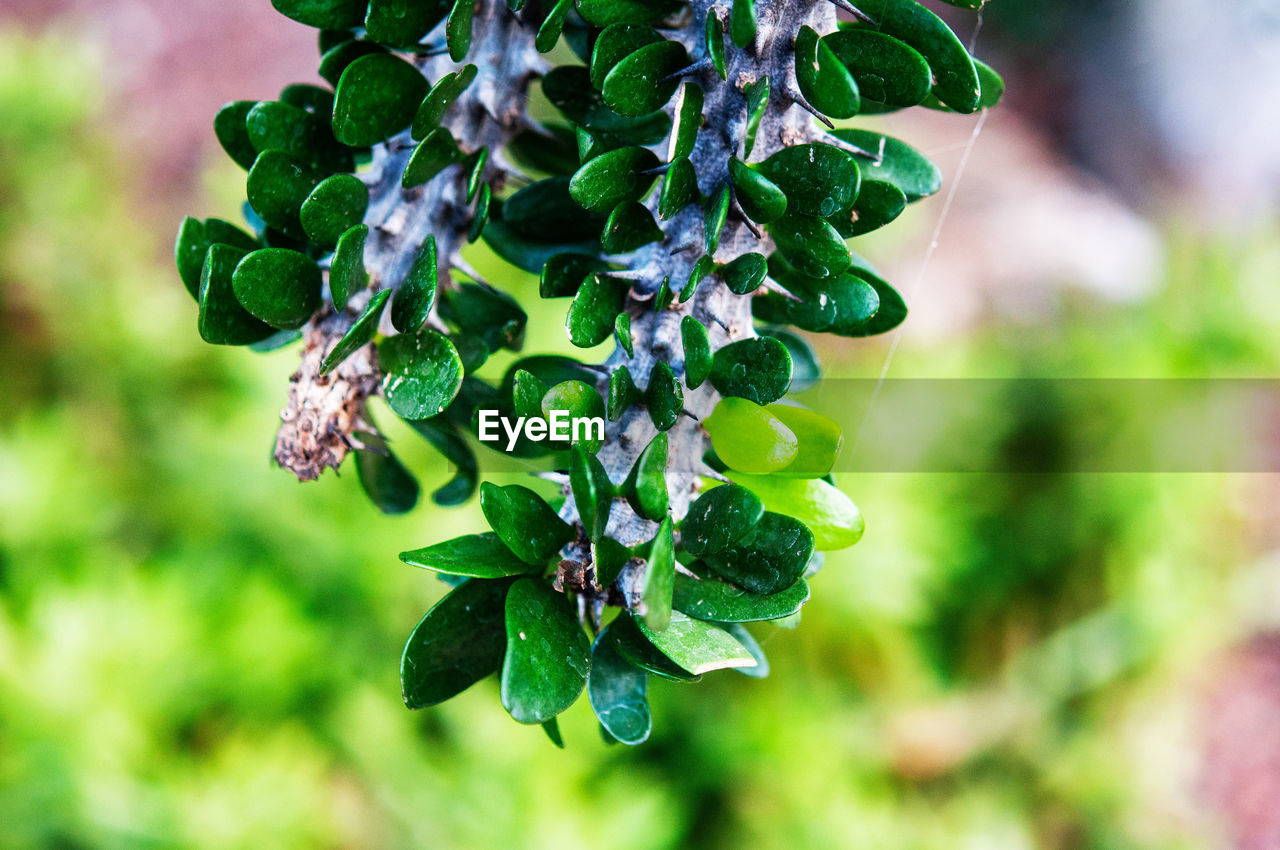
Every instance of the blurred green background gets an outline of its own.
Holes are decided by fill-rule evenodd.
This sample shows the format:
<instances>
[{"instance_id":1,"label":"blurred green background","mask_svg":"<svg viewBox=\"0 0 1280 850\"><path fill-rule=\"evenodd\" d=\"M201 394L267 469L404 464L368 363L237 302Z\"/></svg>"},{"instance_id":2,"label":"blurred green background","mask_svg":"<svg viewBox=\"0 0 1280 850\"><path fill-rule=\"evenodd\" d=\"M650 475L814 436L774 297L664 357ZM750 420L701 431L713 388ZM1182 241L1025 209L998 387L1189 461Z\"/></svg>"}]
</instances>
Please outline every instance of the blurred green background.
<instances>
[{"instance_id":1,"label":"blurred green background","mask_svg":"<svg viewBox=\"0 0 1280 850\"><path fill-rule=\"evenodd\" d=\"M1276 624L1276 477L1265 474L846 474L840 482L868 517L865 541L829 558L798 630L756 629L774 669L763 682L721 672L695 686L653 681L654 737L637 750L603 745L584 699L563 718L566 751L504 715L491 680L441 707L410 714L400 702L396 665L404 636L446 586L396 560L399 550L482 528L478 509L423 506L403 519L377 516L349 472L302 487L267 461L295 350L259 355L203 345L168 255L177 212L233 215L242 177L203 146L188 184L158 176L110 104L115 59L78 28L5 28L0 18L0 609L0 847L1182 848L1232 846L1275 827L1262 803L1278 787L1280 699L1267 636ZM1036 311L985 310L966 324L906 337L892 365L894 376L1273 377L1280 359L1280 252L1272 217L1214 231L1170 205L1146 214L1157 237L1159 277L1141 294L1116 299L1065 286ZM1054 419L1031 407L990 410L988 451L1016 453L1053 440ZM865 251L914 275L941 201ZM818 342L825 359L840 376L877 376L887 344ZM529 352L562 350L560 305L536 305L528 280L501 281L531 297ZM449 476L441 461L407 433L393 432L398 449L430 488ZM963 145L943 142L939 159L951 177ZM919 291L946 304L946 282ZM961 274L939 257L931 276ZM982 197L983 169L967 184Z\"/></svg>"}]
</instances>

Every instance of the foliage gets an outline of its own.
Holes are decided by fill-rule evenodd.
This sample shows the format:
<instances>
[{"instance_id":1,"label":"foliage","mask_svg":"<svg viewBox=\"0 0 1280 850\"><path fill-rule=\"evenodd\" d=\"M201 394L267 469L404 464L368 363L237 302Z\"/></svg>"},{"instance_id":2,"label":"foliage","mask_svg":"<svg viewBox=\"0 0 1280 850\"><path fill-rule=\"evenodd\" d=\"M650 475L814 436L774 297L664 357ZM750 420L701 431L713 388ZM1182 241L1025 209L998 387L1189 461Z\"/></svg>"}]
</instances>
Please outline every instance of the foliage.
<instances>
[{"instance_id":1,"label":"foliage","mask_svg":"<svg viewBox=\"0 0 1280 850\"><path fill-rule=\"evenodd\" d=\"M491 679L430 712L407 713L384 698L397 682L393 653L410 623L446 589L413 572L382 568L406 533L483 523L475 504L447 512L429 505L407 517L376 517L351 487L298 488L263 464L264 416L296 354L287 350L255 360L204 344L191 332L190 302L162 263L152 198L123 194L138 164L103 141L102 68L65 38L35 44L0 36L0 372L10 402L0 415L0 844L19 847L587 846L625 840L637 847L1205 847L1222 843L1213 831L1199 832L1182 783L1194 751L1195 706L1187 689L1271 593L1269 562L1250 568L1253 507L1269 498L1263 475L843 475L878 522L858 548L830 554L799 631L762 633L777 685L761 690L739 675L706 675L697 701L675 682L652 677L646 691L655 725L650 745L632 754L588 745L597 723L584 699L558 719L571 749L561 754L491 710L499 684ZM1217 244L1189 230L1170 229L1169 278L1152 298L1131 306L1065 298L1050 319L978 329L961 341L904 345L899 362L911 374L1187 377L1270 374L1278 367L1275 227ZM987 406L976 426L981 453L1025 451L1035 410ZM536 302L537 279L510 281L530 310L530 345L557 352L557 302ZM452 474L402 429L391 431L407 464L434 485ZM880 351L867 350L833 367L840 376L875 375ZM243 179L215 169L207 185L220 198ZM554 804L529 805L529 789L554 789ZM835 364L842 352L825 340L817 348Z\"/></svg>"},{"instance_id":2,"label":"foliage","mask_svg":"<svg viewBox=\"0 0 1280 850\"><path fill-rule=\"evenodd\" d=\"M402 557L438 573L457 589L424 616L403 651L402 687L410 708L435 704L500 670L504 706L521 723L542 723L557 741L554 719L585 689L595 653L593 703L606 737L638 744L631 706L643 703L643 671L688 680L712 669L765 667L762 651L737 622L793 618L821 561L814 552L857 543L863 523L856 506L825 481L842 441L837 423L779 402L793 384L793 358L816 362L803 340L755 334L752 319L853 338L890 330L906 316L897 293L845 245L938 190L941 174L921 154L895 138L830 122L920 104L967 114L995 104L1002 86L937 16L912 0L874 0L838 26L832 4L786 0L652 4L613 0L527 4L469 0L412 10L392 2L279 2L281 13L320 30L320 72L335 89L293 84L276 101L227 103L215 120L216 136L232 160L245 168L250 234L216 219L183 221L174 250L182 279L199 304L200 334L207 342L273 347L303 329L304 353L274 456L302 479L315 477L355 447L360 480L376 506L397 514L417 503L417 484L374 426L365 402L376 383L392 412L428 436L464 473L433 497L444 504L465 501L480 483L470 443L482 410L500 409L541 423L559 411L603 421L605 378L581 361L517 360L497 387L479 373L493 353L521 349L528 320L524 306L479 278L460 257L463 245L482 239L512 265L541 274L543 297L571 298L565 326L570 342L585 349L618 338L606 372L638 378L643 389L610 388L607 434L594 437L510 446L524 456L554 453L565 486L550 501L522 485L480 485L480 505L494 536L467 535ZM534 78L559 115L540 126L526 112L527 89ZM562 39L577 60L546 70L542 60ZM753 489L770 510L739 509ZM772 474L811 481L781 486ZM512 162L544 177L523 178Z\"/></svg>"}]
</instances>

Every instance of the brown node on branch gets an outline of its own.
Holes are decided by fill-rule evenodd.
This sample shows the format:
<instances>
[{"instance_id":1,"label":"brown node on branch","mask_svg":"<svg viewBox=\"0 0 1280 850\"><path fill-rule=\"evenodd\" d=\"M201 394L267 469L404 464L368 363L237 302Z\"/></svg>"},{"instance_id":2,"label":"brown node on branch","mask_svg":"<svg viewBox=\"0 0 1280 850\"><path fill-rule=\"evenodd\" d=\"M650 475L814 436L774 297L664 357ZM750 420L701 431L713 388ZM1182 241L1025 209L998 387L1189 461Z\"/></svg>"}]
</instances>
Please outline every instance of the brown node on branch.
<instances>
[{"instance_id":1,"label":"brown node on branch","mask_svg":"<svg viewBox=\"0 0 1280 850\"><path fill-rule=\"evenodd\" d=\"M302 481L316 480L326 468L337 468L355 443L353 432L376 430L364 420L365 400L378 389L375 347L366 345L348 357L328 374L322 376L321 367L325 356L350 325L350 317L329 314L306 328L301 365L291 378L287 405L281 414L282 424L277 434L274 456L275 462Z\"/></svg>"}]
</instances>

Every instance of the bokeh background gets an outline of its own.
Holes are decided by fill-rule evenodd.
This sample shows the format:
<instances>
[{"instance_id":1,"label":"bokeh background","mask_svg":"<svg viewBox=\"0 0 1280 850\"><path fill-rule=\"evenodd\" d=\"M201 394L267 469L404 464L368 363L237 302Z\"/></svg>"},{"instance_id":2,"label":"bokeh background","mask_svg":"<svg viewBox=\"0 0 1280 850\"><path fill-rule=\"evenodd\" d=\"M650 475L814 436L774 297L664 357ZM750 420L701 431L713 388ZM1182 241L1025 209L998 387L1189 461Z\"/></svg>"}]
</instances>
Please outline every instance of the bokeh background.
<instances>
[{"instance_id":1,"label":"bokeh background","mask_svg":"<svg viewBox=\"0 0 1280 850\"><path fill-rule=\"evenodd\" d=\"M924 473L845 474L840 481L868 517L865 541L828 559L798 630L756 629L774 667L763 682L724 672L693 686L654 682L655 735L638 750L603 745L584 699L562 719L566 751L504 715L491 680L438 708L410 714L400 703L396 667L403 638L445 585L398 562L398 551L483 527L478 508L421 508L401 519L377 516L350 473L302 487L267 462L294 350L264 355L204 346L195 333L195 308L171 269L171 238L181 214L235 216L244 176L220 155L209 128L215 108L231 98L270 98L286 83L314 79L314 33L274 14L266 0L0 0L0 847L882 848L1278 848L1280 838L1280 480L1273 474L1070 473ZM994 0L982 16L952 15L957 31L1006 74L1011 93L974 138L976 118L930 114L879 121L932 155L956 187L948 217L936 197L860 248L903 286L914 311L887 372L893 378L1274 378L1280 365L1280 9L1274 0L1083 0L1066 4ZM981 447L994 468L1014 468L1091 410L1048 404L991 405ZM833 376L875 378L885 367L889 341L817 342ZM528 279L499 280L532 304L528 352L563 351L560 305L538 306ZM449 473L411 434L392 432L399 451L432 487Z\"/></svg>"}]
</instances>

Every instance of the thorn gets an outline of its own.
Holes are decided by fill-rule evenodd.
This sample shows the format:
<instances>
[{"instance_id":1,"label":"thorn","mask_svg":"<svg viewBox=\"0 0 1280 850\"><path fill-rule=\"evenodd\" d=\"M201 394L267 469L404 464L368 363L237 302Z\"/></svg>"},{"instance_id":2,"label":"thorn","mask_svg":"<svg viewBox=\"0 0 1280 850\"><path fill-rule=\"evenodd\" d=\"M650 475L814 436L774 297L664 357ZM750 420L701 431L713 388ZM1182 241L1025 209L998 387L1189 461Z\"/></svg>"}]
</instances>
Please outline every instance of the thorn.
<instances>
[{"instance_id":1,"label":"thorn","mask_svg":"<svg viewBox=\"0 0 1280 850\"><path fill-rule=\"evenodd\" d=\"M652 168L638 172L636 173L642 176L653 176L665 174L670 169L670 163L664 163Z\"/></svg>"},{"instance_id":2,"label":"thorn","mask_svg":"<svg viewBox=\"0 0 1280 850\"><path fill-rule=\"evenodd\" d=\"M701 245L701 243L689 243L670 250L670 255L674 256L687 251L698 249Z\"/></svg>"},{"instance_id":3,"label":"thorn","mask_svg":"<svg viewBox=\"0 0 1280 850\"><path fill-rule=\"evenodd\" d=\"M713 479L723 483L733 483L726 476L703 463L702 468L699 474L705 477Z\"/></svg>"},{"instance_id":4,"label":"thorn","mask_svg":"<svg viewBox=\"0 0 1280 850\"><path fill-rule=\"evenodd\" d=\"M687 409L682 409L680 412L696 422L701 422L701 418Z\"/></svg>"},{"instance_id":5,"label":"thorn","mask_svg":"<svg viewBox=\"0 0 1280 850\"><path fill-rule=\"evenodd\" d=\"M710 57L706 57L678 71L661 78L657 83L660 84L701 72L703 69L713 66Z\"/></svg>"},{"instance_id":6,"label":"thorn","mask_svg":"<svg viewBox=\"0 0 1280 850\"><path fill-rule=\"evenodd\" d=\"M485 288L490 290L494 289L468 262L459 255L450 259L450 265L457 269Z\"/></svg>"},{"instance_id":7,"label":"thorn","mask_svg":"<svg viewBox=\"0 0 1280 850\"><path fill-rule=\"evenodd\" d=\"M812 115L829 129L834 130L835 126L831 120L807 102L807 100L797 91L789 90L785 93L794 103Z\"/></svg>"},{"instance_id":8,"label":"thorn","mask_svg":"<svg viewBox=\"0 0 1280 850\"><path fill-rule=\"evenodd\" d=\"M737 200L736 193L733 193L733 206L738 215L743 223L757 240L763 240L764 234L746 214Z\"/></svg>"},{"instance_id":9,"label":"thorn","mask_svg":"<svg viewBox=\"0 0 1280 850\"><path fill-rule=\"evenodd\" d=\"M766 291L777 294L789 300L797 302L802 301L798 297L767 276L762 286Z\"/></svg>"},{"instance_id":10,"label":"thorn","mask_svg":"<svg viewBox=\"0 0 1280 850\"><path fill-rule=\"evenodd\" d=\"M870 152L846 141L830 133L824 132L823 135L827 143L860 157L878 162L882 156Z\"/></svg>"},{"instance_id":11,"label":"thorn","mask_svg":"<svg viewBox=\"0 0 1280 850\"><path fill-rule=\"evenodd\" d=\"M868 24L876 24L873 19L856 7L848 0L828 0L834 5L852 15L855 19Z\"/></svg>"}]
</instances>

